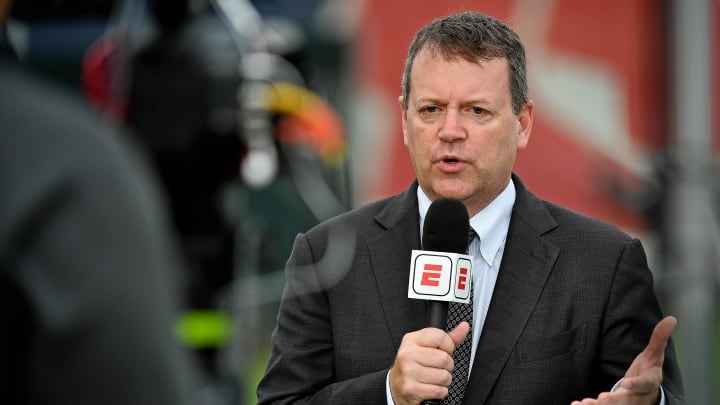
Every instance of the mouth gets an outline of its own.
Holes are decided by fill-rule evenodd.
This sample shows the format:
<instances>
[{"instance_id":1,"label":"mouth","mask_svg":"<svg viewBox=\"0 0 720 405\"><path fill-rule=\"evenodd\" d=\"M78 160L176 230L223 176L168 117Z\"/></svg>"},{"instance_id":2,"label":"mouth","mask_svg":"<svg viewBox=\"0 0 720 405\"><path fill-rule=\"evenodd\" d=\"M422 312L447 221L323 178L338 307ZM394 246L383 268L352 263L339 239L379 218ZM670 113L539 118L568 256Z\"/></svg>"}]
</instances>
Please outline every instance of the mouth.
<instances>
[{"instance_id":1,"label":"mouth","mask_svg":"<svg viewBox=\"0 0 720 405\"><path fill-rule=\"evenodd\" d=\"M453 155L443 155L437 160L437 164L440 169L445 172L452 173L460 171L463 167L465 163L460 157Z\"/></svg>"},{"instance_id":2,"label":"mouth","mask_svg":"<svg viewBox=\"0 0 720 405\"><path fill-rule=\"evenodd\" d=\"M465 161L460 157L456 155L450 154L443 154L437 158L437 162L448 163L448 164L457 163L461 163Z\"/></svg>"}]
</instances>

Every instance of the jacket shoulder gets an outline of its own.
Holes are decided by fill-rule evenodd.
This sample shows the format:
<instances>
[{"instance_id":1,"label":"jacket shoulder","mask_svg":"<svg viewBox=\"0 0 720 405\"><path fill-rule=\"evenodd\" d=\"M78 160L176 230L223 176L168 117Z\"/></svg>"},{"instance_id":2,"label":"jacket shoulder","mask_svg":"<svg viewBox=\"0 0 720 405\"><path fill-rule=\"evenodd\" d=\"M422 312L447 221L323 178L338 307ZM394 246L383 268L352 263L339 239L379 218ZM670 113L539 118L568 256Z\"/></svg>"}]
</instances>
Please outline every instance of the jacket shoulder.
<instances>
[{"instance_id":1,"label":"jacket shoulder","mask_svg":"<svg viewBox=\"0 0 720 405\"><path fill-rule=\"evenodd\" d=\"M601 241L608 243L615 243L626 244L636 238L617 226L604 221L551 202L542 201L546 208L556 221L558 226L551 234L555 233L560 237L566 238L571 237L579 241L585 241L591 243L597 243Z\"/></svg>"}]
</instances>

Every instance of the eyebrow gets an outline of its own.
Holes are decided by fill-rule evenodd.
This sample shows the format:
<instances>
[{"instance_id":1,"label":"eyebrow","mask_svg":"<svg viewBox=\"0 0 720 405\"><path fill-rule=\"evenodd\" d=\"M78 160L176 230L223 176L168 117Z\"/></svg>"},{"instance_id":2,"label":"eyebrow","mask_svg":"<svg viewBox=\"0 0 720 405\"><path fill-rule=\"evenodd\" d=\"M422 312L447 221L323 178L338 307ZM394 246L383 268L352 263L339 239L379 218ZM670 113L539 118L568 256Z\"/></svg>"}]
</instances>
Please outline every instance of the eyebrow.
<instances>
[{"instance_id":1,"label":"eyebrow","mask_svg":"<svg viewBox=\"0 0 720 405\"><path fill-rule=\"evenodd\" d=\"M428 103L439 104L444 105L448 103L442 101L438 98L430 97L420 97L412 104L416 107L423 104ZM492 102L486 98L482 97L478 98L472 99L462 102L461 105L465 106L470 105L492 105Z\"/></svg>"},{"instance_id":2,"label":"eyebrow","mask_svg":"<svg viewBox=\"0 0 720 405\"><path fill-rule=\"evenodd\" d=\"M463 103L465 105L492 105L493 103L489 100L486 98L480 97L480 98L468 100Z\"/></svg>"},{"instance_id":3,"label":"eyebrow","mask_svg":"<svg viewBox=\"0 0 720 405\"><path fill-rule=\"evenodd\" d=\"M415 102L412 104L416 106L418 105L428 103L433 103L442 104L444 103L440 101L440 99L432 97L421 97L413 101Z\"/></svg>"}]
</instances>

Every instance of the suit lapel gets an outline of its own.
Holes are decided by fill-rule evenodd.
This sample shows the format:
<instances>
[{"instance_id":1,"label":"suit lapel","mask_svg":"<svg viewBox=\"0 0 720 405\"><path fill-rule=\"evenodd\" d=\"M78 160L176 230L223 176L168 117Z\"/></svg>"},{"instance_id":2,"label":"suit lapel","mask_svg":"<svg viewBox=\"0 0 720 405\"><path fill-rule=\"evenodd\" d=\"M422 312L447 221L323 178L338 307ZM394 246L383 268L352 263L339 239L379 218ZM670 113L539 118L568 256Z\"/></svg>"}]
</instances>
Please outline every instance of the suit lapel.
<instances>
[{"instance_id":1,"label":"suit lapel","mask_svg":"<svg viewBox=\"0 0 720 405\"><path fill-rule=\"evenodd\" d=\"M376 217L376 221L388 230L367 241L372 269L379 290L386 321L394 344L397 350L404 334L425 327L425 302L407 298L411 250L420 248L418 208L416 195L417 183L397 197L383 210Z\"/></svg>"},{"instance_id":2,"label":"suit lapel","mask_svg":"<svg viewBox=\"0 0 720 405\"><path fill-rule=\"evenodd\" d=\"M468 403L484 403L499 376L519 338L551 272L559 251L558 247L543 240L541 235L554 228L556 224L545 208L541 201L528 192L518 178L513 177L517 190L517 196L511 220L501 266L486 319L476 352L471 374L465 397Z\"/></svg>"}]
</instances>

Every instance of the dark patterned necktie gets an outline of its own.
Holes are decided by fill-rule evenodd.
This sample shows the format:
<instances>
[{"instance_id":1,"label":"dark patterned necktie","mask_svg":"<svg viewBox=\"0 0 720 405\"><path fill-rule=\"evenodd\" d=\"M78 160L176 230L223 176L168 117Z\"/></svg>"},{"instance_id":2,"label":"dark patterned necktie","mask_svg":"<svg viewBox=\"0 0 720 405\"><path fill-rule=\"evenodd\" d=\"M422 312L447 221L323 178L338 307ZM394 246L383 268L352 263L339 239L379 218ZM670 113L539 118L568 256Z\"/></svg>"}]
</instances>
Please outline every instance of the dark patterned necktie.
<instances>
[{"instance_id":1,"label":"dark patterned necktie","mask_svg":"<svg viewBox=\"0 0 720 405\"><path fill-rule=\"evenodd\" d=\"M470 297L470 304L450 302L448 306L448 313L446 330L449 331L456 327L461 321L467 321L470 325L470 330L464 341L453 351L454 368L452 372L452 379L449 388L448 396L443 400L443 404L449 404L453 405L462 403L466 386L468 381L472 346L473 296L474 285L471 284ZM471 227L468 237L468 249L476 235Z\"/></svg>"}]
</instances>

